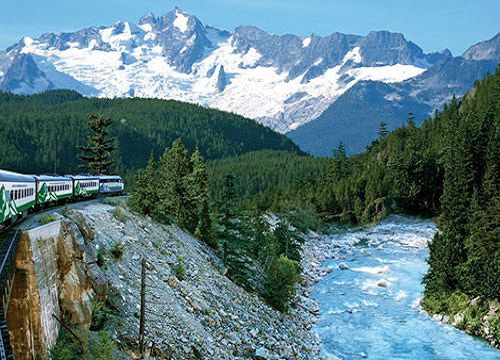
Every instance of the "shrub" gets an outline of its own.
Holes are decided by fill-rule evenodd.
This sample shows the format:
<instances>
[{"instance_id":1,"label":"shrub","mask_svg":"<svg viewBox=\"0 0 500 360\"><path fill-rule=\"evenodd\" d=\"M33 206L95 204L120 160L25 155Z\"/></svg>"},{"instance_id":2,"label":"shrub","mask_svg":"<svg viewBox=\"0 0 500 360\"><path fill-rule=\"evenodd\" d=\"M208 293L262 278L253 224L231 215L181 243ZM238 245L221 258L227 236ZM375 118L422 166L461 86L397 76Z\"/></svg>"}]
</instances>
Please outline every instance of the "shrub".
<instances>
[{"instance_id":1,"label":"shrub","mask_svg":"<svg viewBox=\"0 0 500 360\"><path fill-rule=\"evenodd\" d=\"M182 281L183 280L186 278L186 270L184 262L184 257L180 256L178 256L174 267L174 271L177 278Z\"/></svg>"},{"instance_id":2,"label":"shrub","mask_svg":"<svg viewBox=\"0 0 500 360\"><path fill-rule=\"evenodd\" d=\"M69 215L70 210L67 204L65 204L61 212L62 215L66 217Z\"/></svg>"},{"instance_id":3,"label":"shrub","mask_svg":"<svg viewBox=\"0 0 500 360\"><path fill-rule=\"evenodd\" d=\"M105 306L99 301L95 299L93 300L92 319L90 330L99 330L103 328L104 324L108 318L108 313L106 310Z\"/></svg>"},{"instance_id":4,"label":"shrub","mask_svg":"<svg viewBox=\"0 0 500 360\"><path fill-rule=\"evenodd\" d=\"M121 206L117 206L114 210L113 212L113 216L118 220L122 222L124 222L126 221L128 217L126 213L122 207Z\"/></svg>"},{"instance_id":5,"label":"shrub","mask_svg":"<svg viewBox=\"0 0 500 360\"><path fill-rule=\"evenodd\" d=\"M52 360L114 360L115 358L114 354L115 346L108 332L102 331L95 333L85 330L75 330L78 336L80 341L76 340L70 333L63 329L62 328L56 343L50 352Z\"/></svg>"},{"instance_id":6,"label":"shrub","mask_svg":"<svg viewBox=\"0 0 500 360\"><path fill-rule=\"evenodd\" d=\"M43 225L56 221L57 219L55 215L45 215L40 218L39 222Z\"/></svg>"},{"instance_id":7,"label":"shrub","mask_svg":"<svg viewBox=\"0 0 500 360\"><path fill-rule=\"evenodd\" d=\"M118 242L114 244L111 249L110 252L115 258L115 259L119 259L123 256L124 252L124 245L121 243Z\"/></svg>"},{"instance_id":8,"label":"shrub","mask_svg":"<svg viewBox=\"0 0 500 360\"><path fill-rule=\"evenodd\" d=\"M294 284L300 280L299 275L298 264L296 261L288 259L286 256L282 255L271 264L268 270L266 278L266 288L265 297L270 304L278 310L282 311L286 311L288 307L288 302L295 292Z\"/></svg>"},{"instance_id":9,"label":"shrub","mask_svg":"<svg viewBox=\"0 0 500 360\"><path fill-rule=\"evenodd\" d=\"M106 251L104 247L100 247L97 252L97 265L100 267L105 267L105 258L104 256Z\"/></svg>"}]
</instances>

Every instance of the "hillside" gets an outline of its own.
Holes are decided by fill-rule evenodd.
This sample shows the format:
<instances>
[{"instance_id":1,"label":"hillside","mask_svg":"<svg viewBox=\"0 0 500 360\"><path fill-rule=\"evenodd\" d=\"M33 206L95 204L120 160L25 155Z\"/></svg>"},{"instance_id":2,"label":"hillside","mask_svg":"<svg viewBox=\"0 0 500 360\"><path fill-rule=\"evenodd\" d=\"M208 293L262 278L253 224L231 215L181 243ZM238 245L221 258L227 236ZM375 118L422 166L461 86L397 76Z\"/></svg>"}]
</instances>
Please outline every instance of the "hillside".
<instances>
[{"instance_id":1,"label":"hillside","mask_svg":"<svg viewBox=\"0 0 500 360\"><path fill-rule=\"evenodd\" d=\"M85 144L87 131L86 127L87 115L94 112L111 117L114 121L111 130L112 135L116 136L115 169L121 173L128 173L137 168L144 166L152 151L157 157L177 138L181 138L186 146L192 151L197 145L206 159L217 159L262 149L273 149L300 152L297 146L287 138L253 121L237 115L176 101L145 99L107 99L85 98L73 91L52 91L32 96L20 96L0 92L0 142L2 146L0 161L1 168L28 173L38 173L53 172L61 173L78 172L77 145Z\"/></svg>"}]
</instances>

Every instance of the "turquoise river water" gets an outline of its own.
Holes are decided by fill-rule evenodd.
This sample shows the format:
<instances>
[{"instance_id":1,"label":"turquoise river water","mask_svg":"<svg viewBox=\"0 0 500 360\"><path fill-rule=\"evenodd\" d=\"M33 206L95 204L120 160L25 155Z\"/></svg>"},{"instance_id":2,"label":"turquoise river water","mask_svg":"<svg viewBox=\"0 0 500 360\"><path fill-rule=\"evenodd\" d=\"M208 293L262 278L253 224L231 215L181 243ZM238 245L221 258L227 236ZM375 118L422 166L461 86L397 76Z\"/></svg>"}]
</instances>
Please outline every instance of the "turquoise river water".
<instances>
[{"instance_id":1,"label":"turquoise river water","mask_svg":"<svg viewBox=\"0 0 500 360\"><path fill-rule=\"evenodd\" d=\"M321 313L319 322L314 326L321 338L323 355L327 358L354 359L407 359L430 360L435 359L464 360L476 359L481 360L500 359L500 351L491 347L484 341L432 319L422 311L419 305L423 291L422 279L427 269L426 259L428 255L427 243L436 231L434 224L426 220L402 217L394 217L374 227L364 230L358 230L330 236L330 240L338 246L339 252L336 259L327 261L325 265L336 269L317 283L311 297L318 302ZM339 265L343 267L348 269L340 270Z\"/></svg>"}]
</instances>

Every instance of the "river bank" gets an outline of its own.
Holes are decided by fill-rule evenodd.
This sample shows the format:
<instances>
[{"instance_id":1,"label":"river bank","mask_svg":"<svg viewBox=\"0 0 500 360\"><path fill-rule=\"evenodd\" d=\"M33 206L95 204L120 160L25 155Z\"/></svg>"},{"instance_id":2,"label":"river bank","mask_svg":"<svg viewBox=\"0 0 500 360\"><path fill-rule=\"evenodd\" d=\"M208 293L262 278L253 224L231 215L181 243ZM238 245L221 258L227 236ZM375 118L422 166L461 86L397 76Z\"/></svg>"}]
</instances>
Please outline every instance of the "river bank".
<instances>
[{"instance_id":1,"label":"river bank","mask_svg":"<svg viewBox=\"0 0 500 360\"><path fill-rule=\"evenodd\" d=\"M421 280L427 269L426 259L428 255L427 242L433 238L436 228L432 221L399 216L392 216L373 227L339 231L326 237L312 236L303 249L303 265L306 283L300 293L305 299L304 304L319 314L312 328L321 338L321 353L323 358L336 358L349 359L368 357L374 359L390 358L463 359L477 358L488 359L498 358L499 353L484 342L452 327L441 323L427 315L420 306L423 290Z\"/></svg>"}]
</instances>

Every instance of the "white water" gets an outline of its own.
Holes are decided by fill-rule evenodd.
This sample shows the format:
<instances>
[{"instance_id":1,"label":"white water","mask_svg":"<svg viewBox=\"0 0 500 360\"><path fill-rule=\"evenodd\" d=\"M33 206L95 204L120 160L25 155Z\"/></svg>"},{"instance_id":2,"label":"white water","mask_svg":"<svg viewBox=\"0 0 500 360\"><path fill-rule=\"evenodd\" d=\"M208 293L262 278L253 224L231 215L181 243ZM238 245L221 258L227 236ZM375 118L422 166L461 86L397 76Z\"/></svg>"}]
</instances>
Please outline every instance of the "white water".
<instances>
[{"instance_id":1,"label":"white water","mask_svg":"<svg viewBox=\"0 0 500 360\"><path fill-rule=\"evenodd\" d=\"M321 311L320 320L314 327L322 339L322 350L325 357L338 357L342 359L359 359L365 357L369 359L439 359L460 360L479 359L483 360L500 359L500 351L489 346L485 341L471 336L450 326L437 322L421 311L419 304L423 291L422 279L427 270L426 259L428 255L427 241L431 239L436 230L434 224L427 220L399 217L394 217L368 230L354 231L341 235L332 235L331 240L340 245L339 255L346 258L330 260L325 264L336 268L333 272L316 284L312 296L318 303ZM349 265L349 270L338 270L340 262Z\"/></svg>"}]
</instances>

